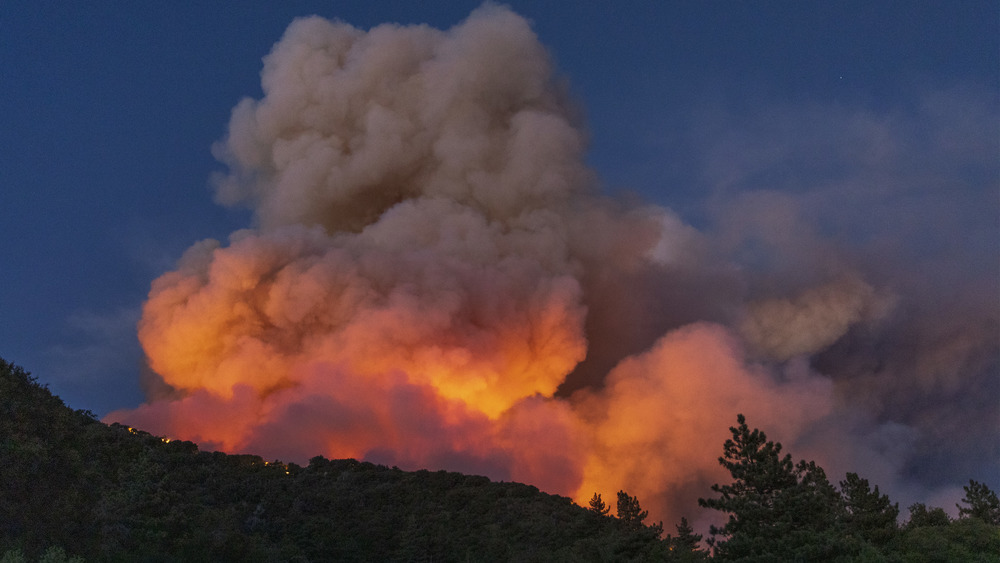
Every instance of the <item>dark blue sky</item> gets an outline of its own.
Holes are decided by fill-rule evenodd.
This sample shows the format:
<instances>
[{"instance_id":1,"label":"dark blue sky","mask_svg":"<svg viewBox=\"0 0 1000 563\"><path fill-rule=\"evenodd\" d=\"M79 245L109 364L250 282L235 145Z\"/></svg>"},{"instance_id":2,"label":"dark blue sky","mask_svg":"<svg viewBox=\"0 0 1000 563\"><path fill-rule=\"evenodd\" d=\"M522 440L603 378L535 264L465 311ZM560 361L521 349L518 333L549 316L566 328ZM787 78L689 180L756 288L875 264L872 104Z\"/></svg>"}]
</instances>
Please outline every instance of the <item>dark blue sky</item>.
<instances>
[{"instance_id":1,"label":"dark blue sky","mask_svg":"<svg viewBox=\"0 0 1000 563\"><path fill-rule=\"evenodd\" d=\"M244 96L260 97L260 61L294 16L317 14L365 28L384 22L424 23L444 29L461 21L479 2L243 2L239 3L53 2L8 1L0 6L0 206L4 223L0 247L0 355L29 369L73 407L102 412L139 403L139 351L133 328L151 280L169 269L185 248L204 237L222 238L251 222L248 211L214 205L207 179L221 168L209 148L223 136L231 108ZM852 158L810 156L810 149L841 156L852 139L842 124L859 115L887 127L888 135L912 134L912 146L941 120L977 119L997 116L999 13L996 2L614 2L514 1L513 9L533 21L584 114L591 140L590 161L610 191L632 190L644 199L673 208L695 227L718 230L718 202L734 192L765 186L796 193L852 175ZM997 169L960 161L951 166L969 173L950 192L927 190L914 198L834 199L833 205L891 207L920 224L944 208L947 236L923 235L939 254L953 254L953 235L965 241L951 267L956 278L997 274ZM843 222L821 197L823 229L849 240L853 234L905 256L920 254L926 246L901 245L882 232L866 233L872 219L846 213ZM954 156L935 145L907 151L899 166ZM981 139L955 139L957 156L968 142L997 157L995 120ZM927 118L926 107L943 108ZM783 166L781 154L795 159Z\"/></svg>"}]
</instances>

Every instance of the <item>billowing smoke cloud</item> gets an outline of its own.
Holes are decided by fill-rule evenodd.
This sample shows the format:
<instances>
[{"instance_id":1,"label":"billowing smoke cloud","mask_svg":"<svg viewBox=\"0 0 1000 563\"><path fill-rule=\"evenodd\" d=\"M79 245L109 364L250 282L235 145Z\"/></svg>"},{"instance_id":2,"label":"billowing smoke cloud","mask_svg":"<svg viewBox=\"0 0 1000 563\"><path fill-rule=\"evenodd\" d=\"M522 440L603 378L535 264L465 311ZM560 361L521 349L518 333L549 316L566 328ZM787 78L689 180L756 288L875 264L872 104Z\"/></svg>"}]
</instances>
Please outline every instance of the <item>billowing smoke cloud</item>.
<instances>
[{"instance_id":1,"label":"billowing smoke cloud","mask_svg":"<svg viewBox=\"0 0 1000 563\"><path fill-rule=\"evenodd\" d=\"M920 494L916 460L928 453L928 440L952 432L959 419L930 404L943 393L978 414L996 417L997 404L963 395L970 383L997 392L987 375L997 369L996 310L973 306L969 322L933 322L925 308L905 295L930 296L828 242L808 220L811 199L761 192L732 198L741 205L717 210L724 228L713 234L699 232L666 208L604 199L583 162L584 138L545 51L525 21L505 8L486 5L452 30L384 25L365 31L316 17L296 20L264 61L262 99L239 102L216 154L231 170L217 181L219 201L252 206L256 225L233 234L226 245L210 240L194 244L175 269L154 282L138 328L151 372L148 404L107 417L213 448L302 462L315 455L361 458L406 468L444 468L521 481L584 501L595 491L611 497L620 488L637 495L656 518L673 522L722 478L716 459L736 413L836 470L872 470L882 486ZM785 261L769 264L745 260L748 240ZM979 303L968 294L959 303Z\"/></svg>"},{"instance_id":2,"label":"billowing smoke cloud","mask_svg":"<svg viewBox=\"0 0 1000 563\"><path fill-rule=\"evenodd\" d=\"M876 319L884 315L888 306L888 298L879 299L871 286L854 277L848 277L806 291L792 299L771 299L754 302L748 305L748 313L741 325L741 332L746 341L771 358L784 361L802 355L811 355L825 349L840 339L852 325L863 320Z\"/></svg>"},{"instance_id":3,"label":"billowing smoke cloud","mask_svg":"<svg viewBox=\"0 0 1000 563\"><path fill-rule=\"evenodd\" d=\"M782 436L796 437L833 408L830 381L804 372L787 374L788 378L777 378L762 367L747 363L737 339L722 326L698 323L674 330L654 344L650 350L624 360L609 373L601 391L582 391L574 395L575 405L586 425L591 441L582 491L616 491L619 483L627 483L630 491L659 509L676 515L679 510L691 511L696 496L709 496L711 484L728 479L717 463L722 443L730 436L727 430L729 413L742 412L763 427L780 429Z\"/></svg>"}]
</instances>

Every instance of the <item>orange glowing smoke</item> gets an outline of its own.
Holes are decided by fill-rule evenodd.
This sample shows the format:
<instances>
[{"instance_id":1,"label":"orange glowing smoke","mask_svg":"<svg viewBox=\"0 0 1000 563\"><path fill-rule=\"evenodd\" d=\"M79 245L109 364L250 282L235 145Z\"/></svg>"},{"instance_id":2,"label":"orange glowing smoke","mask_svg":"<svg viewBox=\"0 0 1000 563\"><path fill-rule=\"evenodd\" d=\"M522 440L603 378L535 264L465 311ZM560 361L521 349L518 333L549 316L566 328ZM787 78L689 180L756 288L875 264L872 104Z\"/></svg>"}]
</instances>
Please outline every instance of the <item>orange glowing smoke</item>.
<instances>
[{"instance_id":1,"label":"orange glowing smoke","mask_svg":"<svg viewBox=\"0 0 1000 563\"><path fill-rule=\"evenodd\" d=\"M748 360L736 332L718 323L674 324L639 346L625 331L649 324L644 316L691 309L703 287L694 274L703 240L666 209L606 202L594 193L592 175L583 164L584 140L552 78L549 58L525 21L503 7L485 6L450 31L388 25L365 31L314 17L295 21L264 62L262 101L244 100L234 109L227 138L215 150L233 172L217 184L220 201L253 205L257 227L232 234L228 246L209 240L193 245L175 269L153 282L138 334L152 370L175 392L134 409L111 413L107 418L212 448L301 462L315 455L360 458L407 468L443 468L521 481L585 502L595 490L609 496L623 488L640 497L655 518L674 518L719 478L716 460L728 423L738 411L787 440L830 412L833 400L830 381L801 366L776 371ZM782 343L781 323L767 323L763 304L745 326L761 341ZM596 379L572 374L602 338L599 356L618 366ZM826 319L821 308L812 307L808 323L799 322L793 353L809 353L805 332ZM817 341L825 345L863 315L857 312L818 332ZM870 286L853 282L845 286L859 312L872 297ZM668 283L689 288L683 300L664 301ZM779 312L793 319L798 304L789 302Z\"/></svg>"}]
</instances>

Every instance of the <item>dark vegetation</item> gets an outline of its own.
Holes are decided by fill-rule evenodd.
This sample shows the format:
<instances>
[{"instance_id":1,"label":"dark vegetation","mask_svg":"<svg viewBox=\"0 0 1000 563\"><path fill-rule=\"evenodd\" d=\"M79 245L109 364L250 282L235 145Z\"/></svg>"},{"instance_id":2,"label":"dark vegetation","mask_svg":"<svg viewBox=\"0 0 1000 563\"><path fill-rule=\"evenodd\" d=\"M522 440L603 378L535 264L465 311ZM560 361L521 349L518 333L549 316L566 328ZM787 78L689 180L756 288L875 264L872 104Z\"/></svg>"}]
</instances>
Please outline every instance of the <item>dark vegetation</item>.
<instances>
[{"instance_id":1,"label":"dark vegetation","mask_svg":"<svg viewBox=\"0 0 1000 563\"><path fill-rule=\"evenodd\" d=\"M19 367L0 360L0 554L10 561L52 559L56 550L92 561L562 561L643 560L654 558L663 545L647 527L597 514L576 505L568 498L545 494L531 486L442 471L405 471L353 460L312 459L307 467L266 461L258 456L202 452L192 442L168 441L136 429L100 423L91 413L71 410Z\"/></svg>"},{"instance_id":2,"label":"dark vegetation","mask_svg":"<svg viewBox=\"0 0 1000 563\"><path fill-rule=\"evenodd\" d=\"M909 507L910 518L903 526L898 525L899 506L857 474L850 473L835 488L828 480L823 469L813 462L800 461L793 464L790 454L781 455L782 444L768 441L765 434L757 429L750 430L743 415L738 415L736 427L731 427L732 438L726 441L720 462L731 474L734 482L711 487L717 497L698 500L699 504L729 514L724 526L712 529L712 537L706 542L713 550L714 559L731 561L995 562L1000 561L1000 508L996 494L983 484L971 480L959 510L960 518L953 521L943 509L916 504Z\"/></svg>"},{"instance_id":3,"label":"dark vegetation","mask_svg":"<svg viewBox=\"0 0 1000 563\"><path fill-rule=\"evenodd\" d=\"M662 524L650 524L637 498L619 491L616 518L598 493L586 509L530 486L441 471L405 471L353 460L330 460L317 456L306 466L266 461L257 456L202 452L191 442L171 441L117 424L105 425L87 411L74 411L18 367L0 359L0 563L28 561L701 561L1000 561L1000 504L994 491L972 480L955 521L940 508L913 505L906 525L897 524L898 506L854 473L834 488L818 465L781 456L781 448L740 417L719 461L732 473L733 483L713 486L716 497L700 500L701 505L728 513L728 522L704 542L684 518L664 537Z\"/></svg>"}]
</instances>

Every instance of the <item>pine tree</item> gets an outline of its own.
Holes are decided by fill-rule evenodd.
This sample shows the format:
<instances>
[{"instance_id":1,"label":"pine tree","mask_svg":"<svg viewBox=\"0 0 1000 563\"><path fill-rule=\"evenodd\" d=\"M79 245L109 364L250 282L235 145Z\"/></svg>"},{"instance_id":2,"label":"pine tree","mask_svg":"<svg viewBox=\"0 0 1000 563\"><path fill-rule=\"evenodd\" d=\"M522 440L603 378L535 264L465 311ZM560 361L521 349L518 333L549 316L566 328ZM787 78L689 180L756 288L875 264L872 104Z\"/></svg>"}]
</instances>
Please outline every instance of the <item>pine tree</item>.
<instances>
[{"instance_id":1,"label":"pine tree","mask_svg":"<svg viewBox=\"0 0 1000 563\"><path fill-rule=\"evenodd\" d=\"M708 560L708 553L700 549L700 543L702 535L696 534L685 517L682 517L680 523L675 525L678 535L675 537L668 535L665 542L667 545L668 555L666 560L671 562L686 563L694 563Z\"/></svg>"},{"instance_id":2,"label":"pine tree","mask_svg":"<svg viewBox=\"0 0 1000 563\"><path fill-rule=\"evenodd\" d=\"M840 482L841 495L843 499L844 511L842 518L847 533L878 546L884 545L894 537L898 530L897 520L899 513L898 504L891 503L887 495L880 494L877 486L872 490L867 479L860 478L857 473L848 473L845 480Z\"/></svg>"},{"instance_id":3,"label":"pine tree","mask_svg":"<svg viewBox=\"0 0 1000 563\"><path fill-rule=\"evenodd\" d=\"M631 530L640 530L643 528L647 528L655 532L656 537L660 536L663 530L662 523L663 522L647 526L644 522L645 518L648 517L648 511L642 509L637 497L630 496L624 490L617 492L617 513L619 520L625 523L626 527Z\"/></svg>"},{"instance_id":4,"label":"pine tree","mask_svg":"<svg viewBox=\"0 0 1000 563\"><path fill-rule=\"evenodd\" d=\"M703 536L695 533L693 529L688 522L686 517L682 517L679 524L675 525L678 535L673 541L673 545L679 549L685 551L694 551L699 550L699 544Z\"/></svg>"},{"instance_id":5,"label":"pine tree","mask_svg":"<svg viewBox=\"0 0 1000 563\"><path fill-rule=\"evenodd\" d=\"M607 506L606 504L602 499L600 494L595 492L589 503L589 510L596 513L601 516L608 515L610 511L610 506Z\"/></svg>"},{"instance_id":6,"label":"pine tree","mask_svg":"<svg viewBox=\"0 0 1000 563\"><path fill-rule=\"evenodd\" d=\"M952 522L947 513L940 507L928 507L923 503L915 503L909 507L910 517L906 525L908 529L923 527L940 527L947 526Z\"/></svg>"},{"instance_id":7,"label":"pine tree","mask_svg":"<svg viewBox=\"0 0 1000 563\"><path fill-rule=\"evenodd\" d=\"M629 495L624 491L617 492L617 516L621 521L626 523L629 528L637 529L642 526L643 521L648 515L648 511L642 510L638 499Z\"/></svg>"},{"instance_id":8,"label":"pine tree","mask_svg":"<svg viewBox=\"0 0 1000 563\"><path fill-rule=\"evenodd\" d=\"M729 428L733 436L724 443L724 454L718 462L730 472L734 480L730 485L712 485L712 490L719 494L719 498L699 499L699 505L729 513L728 521L722 528L712 527L710 544L720 558L728 560L801 560L820 561L834 558L844 551L839 529L840 496L827 479L824 470L813 462L793 463L790 455L781 456L782 444L769 441L764 433L757 429L750 430L743 415L737 415L738 426Z\"/></svg>"},{"instance_id":9,"label":"pine tree","mask_svg":"<svg viewBox=\"0 0 1000 563\"><path fill-rule=\"evenodd\" d=\"M990 490L988 486L971 479L969 485L962 488L967 492L961 502L965 503L968 507L957 505L960 518L969 517L974 517L993 525L1000 525L1000 500L995 492Z\"/></svg>"}]
</instances>

